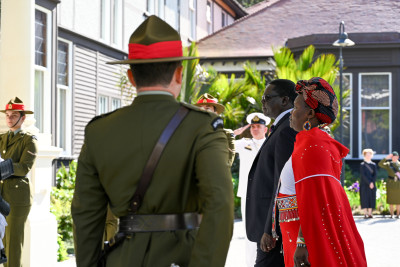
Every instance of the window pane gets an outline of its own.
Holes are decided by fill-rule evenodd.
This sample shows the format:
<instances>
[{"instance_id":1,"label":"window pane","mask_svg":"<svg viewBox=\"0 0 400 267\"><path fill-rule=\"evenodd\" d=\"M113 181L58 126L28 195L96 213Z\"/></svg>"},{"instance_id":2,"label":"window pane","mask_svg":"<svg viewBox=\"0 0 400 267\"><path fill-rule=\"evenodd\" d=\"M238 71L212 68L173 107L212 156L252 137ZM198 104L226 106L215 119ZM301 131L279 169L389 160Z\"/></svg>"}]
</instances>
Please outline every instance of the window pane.
<instances>
[{"instance_id":1,"label":"window pane","mask_svg":"<svg viewBox=\"0 0 400 267\"><path fill-rule=\"evenodd\" d=\"M165 11L165 21L171 25L173 27L179 32L179 21L180 13L179 4L179 0L166 0Z\"/></svg>"},{"instance_id":2,"label":"window pane","mask_svg":"<svg viewBox=\"0 0 400 267\"><path fill-rule=\"evenodd\" d=\"M361 75L361 94L362 104L361 102L362 107L389 107L389 75L385 74L380 74L378 75Z\"/></svg>"},{"instance_id":3,"label":"window pane","mask_svg":"<svg viewBox=\"0 0 400 267\"><path fill-rule=\"evenodd\" d=\"M46 67L46 39L47 41L46 34L46 20L47 18L46 13L42 12L38 10L35 10L35 64L38 65Z\"/></svg>"},{"instance_id":4,"label":"window pane","mask_svg":"<svg viewBox=\"0 0 400 267\"><path fill-rule=\"evenodd\" d=\"M114 0L113 5L113 43L119 45L122 43L122 4L121 0Z\"/></svg>"},{"instance_id":5,"label":"window pane","mask_svg":"<svg viewBox=\"0 0 400 267\"><path fill-rule=\"evenodd\" d=\"M207 28L208 34L212 34L212 17L211 4L208 0L207 3L206 17L207 21Z\"/></svg>"},{"instance_id":6,"label":"window pane","mask_svg":"<svg viewBox=\"0 0 400 267\"><path fill-rule=\"evenodd\" d=\"M162 19L164 19L164 1L166 0L159 0L158 3L158 16Z\"/></svg>"},{"instance_id":7,"label":"window pane","mask_svg":"<svg viewBox=\"0 0 400 267\"><path fill-rule=\"evenodd\" d=\"M154 14L155 12L155 5L154 0L147 0L147 10L150 14Z\"/></svg>"},{"instance_id":8,"label":"window pane","mask_svg":"<svg viewBox=\"0 0 400 267\"><path fill-rule=\"evenodd\" d=\"M110 13L111 15L110 6L110 0L101 0L101 31L100 35L101 39L105 40L109 42L110 40L110 32L111 18Z\"/></svg>"},{"instance_id":9,"label":"window pane","mask_svg":"<svg viewBox=\"0 0 400 267\"><path fill-rule=\"evenodd\" d=\"M43 105L44 107L43 99L44 81L43 72L41 71L35 70L35 82L34 103L34 117L36 121L36 127L41 131L39 132L43 132Z\"/></svg>"},{"instance_id":10,"label":"window pane","mask_svg":"<svg viewBox=\"0 0 400 267\"><path fill-rule=\"evenodd\" d=\"M389 154L389 110L363 110L362 113L362 148L371 148L379 154Z\"/></svg>"},{"instance_id":11,"label":"window pane","mask_svg":"<svg viewBox=\"0 0 400 267\"><path fill-rule=\"evenodd\" d=\"M189 16L191 28L190 37L194 40L196 40L196 13L197 1L195 0L190 0L189 11Z\"/></svg>"},{"instance_id":12,"label":"window pane","mask_svg":"<svg viewBox=\"0 0 400 267\"><path fill-rule=\"evenodd\" d=\"M67 124L66 126L67 120L67 116L66 118L67 110L67 94L66 90L60 88L59 93L59 130L58 128L59 136L59 142L58 146L64 150L65 152L66 148L66 138Z\"/></svg>"},{"instance_id":13,"label":"window pane","mask_svg":"<svg viewBox=\"0 0 400 267\"><path fill-rule=\"evenodd\" d=\"M112 98L112 106L111 111L115 110L121 107L121 100L116 98Z\"/></svg>"},{"instance_id":14,"label":"window pane","mask_svg":"<svg viewBox=\"0 0 400 267\"><path fill-rule=\"evenodd\" d=\"M99 96L98 111L98 113L99 115L104 113L108 112L108 97L103 96Z\"/></svg>"},{"instance_id":15,"label":"window pane","mask_svg":"<svg viewBox=\"0 0 400 267\"><path fill-rule=\"evenodd\" d=\"M57 83L60 84L68 86L68 48L69 48L67 43L58 40L57 64Z\"/></svg>"}]
</instances>

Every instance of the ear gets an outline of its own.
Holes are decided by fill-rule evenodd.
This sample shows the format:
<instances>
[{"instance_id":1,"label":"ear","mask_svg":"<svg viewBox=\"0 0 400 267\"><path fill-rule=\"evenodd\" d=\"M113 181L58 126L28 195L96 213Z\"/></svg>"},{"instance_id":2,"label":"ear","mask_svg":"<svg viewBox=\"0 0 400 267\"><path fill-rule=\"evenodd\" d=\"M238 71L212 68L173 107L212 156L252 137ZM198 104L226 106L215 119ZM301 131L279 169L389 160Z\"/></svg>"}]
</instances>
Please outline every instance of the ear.
<instances>
[{"instance_id":1,"label":"ear","mask_svg":"<svg viewBox=\"0 0 400 267\"><path fill-rule=\"evenodd\" d=\"M287 96L285 96L281 98L282 100L282 106L287 107L285 106L291 105L290 98Z\"/></svg>"},{"instance_id":2,"label":"ear","mask_svg":"<svg viewBox=\"0 0 400 267\"><path fill-rule=\"evenodd\" d=\"M131 69L128 69L127 71L127 75L129 80L134 87L136 88L136 83L133 76Z\"/></svg>"},{"instance_id":3,"label":"ear","mask_svg":"<svg viewBox=\"0 0 400 267\"><path fill-rule=\"evenodd\" d=\"M268 127L265 127L264 130L265 135L268 131Z\"/></svg>"},{"instance_id":4,"label":"ear","mask_svg":"<svg viewBox=\"0 0 400 267\"><path fill-rule=\"evenodd\" d=\"M307 114L307 118L310 120L314 118L316 118L315 110L311 108L310 108Z\"/></svg>"},{"instance_id":5,"label":"ear","mask_svg":"<svg viewBox=\"0 0 400 267\"><path fill-rule=\"evenodd\" d=\"M182 83L183 77L182 79L183 74L182 76L183 70L183 66L179 66L175 71L174 76L175 82L178 84L182 84Z\"/></svg>"}]
</instances>

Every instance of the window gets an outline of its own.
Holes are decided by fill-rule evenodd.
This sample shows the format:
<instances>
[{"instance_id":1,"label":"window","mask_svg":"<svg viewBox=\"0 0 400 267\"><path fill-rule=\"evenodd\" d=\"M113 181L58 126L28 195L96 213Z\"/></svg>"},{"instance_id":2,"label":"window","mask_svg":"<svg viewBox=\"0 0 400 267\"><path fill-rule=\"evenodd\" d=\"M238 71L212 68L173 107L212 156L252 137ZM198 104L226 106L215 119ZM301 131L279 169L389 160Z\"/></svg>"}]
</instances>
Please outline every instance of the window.
<instances>
[{"instance_id":1,"label":"window","mask_svg":"<svg viewBox=\"0 0 400 267\"><path fill-rule=\"evenodd\" d=\"M206 17L207 23L207 28L208 34L212 34L212 15L211 2L207 1Z\"/></svg>"},{"instance_id":2,"label":"window","mask_svg":"<svg viewBox=\"0 0 400 267\"><path fill-rule=\"evenodd\" d=\"M50 58L51 46L51 11L36 6L35 13L35 76L34 99L34 117L36 121L36 126L40 132L45 132L50 133L51 117L51 81L50 68L51 62Z\"/></svg>"},{"instance_id":3,"label":"window","mask_svg":"<svg viewBox=\"0 0 400 267\"><path fill-rule=\"evenodd\" d=\"M111 111L113 111L121 107L121 99L116 98L112 98L112 102Z\"/></svg>"},{"instance_id":4,"label":"window","mask_svg":"<svg viewBox=\"0 0 400 267\"><path fill-rule=\"evenodd\" d=\"M36 9L35 14L35 64L39 66L47 67L46 55L47 49L47 36L46 32L47 28L47 14Z\"/></svg>"},{"instance_id":5,"label":"window","mask_svg":"<svg viewBox=\"0 0 400 267\"><path fill-rule=\"evenodd\" d=\"M151 14L155 14L155 3L154 1L156 0L147 0L147 4L146 8L147 12Z\"/></svg>"},{"instance_id":6,"label":"window","mask_svg":"<svg viewBox=\"0 0 400 267\"><path fill-rule=\"evenodd\" d=\"M342 107L345 111L343 114L343 124L338 126L335 132L335 139L350 149L348 157L351 157L352 145L351 141L352 131L352 86L352 74L346 73L348 74L343 74L343 103ZM339 74L335 81L334 86L340 89L340 79ZM341 128L343 125L343 140L341 140L340 135ZM340 121L340 114L338 113L336 120ZM338 93L337 95L338 101L340 101L340 97Z\"/></svg>"},{"instance_id":7,"label":"window","mask_svg":"<svg viewBox=\"0 0 400 267\"><path fill-rule=\"evenodd\" d=\"M165 21L172 26L176 30L179 32L180 30L180 26L179 28L180 22L180 0L166 0L165 4L165 8L164 13L165 11Z\"/></svg>"},{"instance_id":8,"label":"window","mask_svg":"<svg viewBox=\"0 0 400 267\"><path fill-rule=\"evenodd\" d=\"M224 12L222 12L221 19L222 19L221 24L222 27L224 27L228 25L228 17L226 13Z\"/></svg>"},{"instance_id":9,"label":"window","mask_svg":"<svg viewBox=\"0 0 400 267\"><path fill-rule=\"evenodd\" d=\"M164 6L165 8L165 0L158 0L158 17L161 17L159 18L164 19L165 17Z\"/></svg>"},{"instance_id":10,"label":"window","mask_svg":"<svg viewBox=\"0 0 400 267\"><path fill-rule=\"evenodd\" d=\"M379 156L387 155L391 150L391 138L390 134L391 130L391 117L390 113L391 93L391 73L361 73L359 81L360 93L359 104L360 102L360 117L359 121L360 125L360 150L359 152L360 158L362 149L367 148L372 148Z\"/></svg>"},{"instance_id":11,"label":"window","mask_svg":"<svg viewBox=\"0 0 400 267\"><path fill-rule=\"evenodd\" d=\"M189 11L190 29L190 37L192 40L196 40L196 14L197 0L189 0Z\"/></svg>"},{"instance_id":12,"label":"window","mask_svg":"<svg viewBox=\"0 0 400 267\"><path fill-rule=\"evenodd\" d=\"M110 27L111 23L110 8L111 0L101 0L101 31L100 36L102 40L108 41L110 38Z\"/></svg>"},{"instance_id":13,"label":"window","mask_svg":"<svg viewBox=\"0 0 400 267\"><path fill-rule=\"evenodd\" d=\"M113 13L112 24L113 28L112 35L112 43L118 46L121 46L122 42L122 0L113 0Z\"/></svg>"},{"instance_id":14,"label":"window","mask_svg":"<svg viewBox=\"0 0 400 267\"><path fill-rule=\"evenodd\" d=\"M108 100L109 100L107 96L102 96L101 94L98 98L98 115L105 113L109 112L108 111Z\"/></svg>"},{"instance_id":15,"label":"window","mask_svg":"<svg viewBox=\"0 0 400 267\"><path fill-rule=\"evenodd\" d=\"M70 67L71 69L70 58L71 54L70 51L71 43L59 40L58 42L57 59L57 126L57 130L56 145L63 149L63 154L67 155L71 155L71 145L72 133L70 125L72 125L71 110L72 105L71 102L71 98L70 78L71 74Z\"/></svg>"},{"instance_id":16,"label":"window","mask_svg":"<svg viewBox=\"0 0 400 267\"><path fill-rule=\"evenodd\" d=\"M110 112L115 110L121 107L121 100L120 98L112 97L101 95L99 95L98 100L98 115ZM111 103L109 103L109 102L111 98Z\"/></svg>"},{"instance_id":17,"label":"window","mask_svg":"<svg viewBox=\"0 0 400 267\"><path fill-rule=\"evenodd\" d=\"M123 4L122 0L101 0L101 25L100 38L106 42L114 45L120 47L122 44L122 31L123 11L122 13L123 8L122 4Z\"/></svg>"}]
</instances>

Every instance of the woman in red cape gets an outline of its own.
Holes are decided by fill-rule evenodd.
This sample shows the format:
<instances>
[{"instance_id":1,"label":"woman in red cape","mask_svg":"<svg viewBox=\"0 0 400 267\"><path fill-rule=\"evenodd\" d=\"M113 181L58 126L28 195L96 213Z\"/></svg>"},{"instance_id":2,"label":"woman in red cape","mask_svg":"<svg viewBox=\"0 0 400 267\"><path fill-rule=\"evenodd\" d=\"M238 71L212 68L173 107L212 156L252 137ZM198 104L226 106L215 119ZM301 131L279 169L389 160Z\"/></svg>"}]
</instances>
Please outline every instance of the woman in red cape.
<instances>
[{"instance_id":1,"label":"woman in red cape","mask_svg":"<svg viewBox=\"0 0 400 267\"><path fill-rule=\"evenodd\" d=\"M291 160L293 172L298 214L297 227L299 227L295 251L293 257L295 266L301 267L306 266L358 266L362 267L367 266L363 242L355 224L347 196L340 183L340 175L342 167L342 159L348 154L349 150L330 136L323 127L335 121L338 109L338 102L332 87L323 79L317 77L309 80L298 81L296 88L298 95L294 103L294 108L291 113L291 127L298 132ZM281 226L285 254L289 251L293 254L293 249L285 250L285 243L288 244L288 236L283 233L285 226L281 222ZM285 259L291 255L285 255Z\"/></svg>"}]
</instances>

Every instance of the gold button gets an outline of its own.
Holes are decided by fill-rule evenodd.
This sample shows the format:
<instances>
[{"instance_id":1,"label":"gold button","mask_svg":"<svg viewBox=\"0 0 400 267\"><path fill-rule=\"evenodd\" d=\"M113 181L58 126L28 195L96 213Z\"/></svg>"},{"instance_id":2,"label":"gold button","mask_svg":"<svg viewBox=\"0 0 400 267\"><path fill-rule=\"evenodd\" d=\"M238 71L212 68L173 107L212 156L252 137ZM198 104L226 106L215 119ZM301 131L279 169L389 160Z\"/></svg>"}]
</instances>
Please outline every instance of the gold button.
<instances>
[{"instance_id":1,"label":"gold button","mask_svg":"<svg viewBox=\"0 0 400 267\"><path fill-rule=\"evenodd\" d=\"M6 153L6 150L3 150L3 153Z\"/></svg>"},{"instance_id":2,"label":"gold button","mask_svg":"<svg viewBox=\"0 0 400 267\"><path fill-rule=\"evenodd\" d=\"M18 185L16 185L15 188L18 188Z\"/></svg>"}]
</instances>

